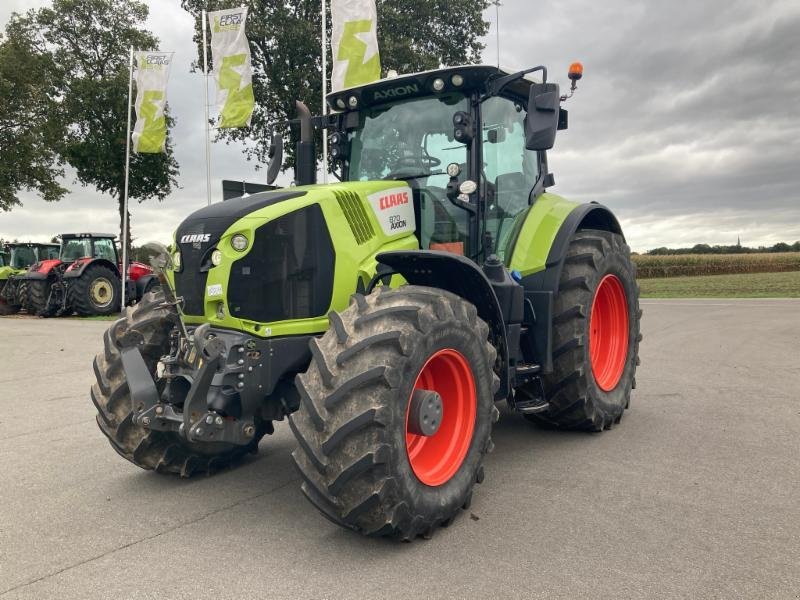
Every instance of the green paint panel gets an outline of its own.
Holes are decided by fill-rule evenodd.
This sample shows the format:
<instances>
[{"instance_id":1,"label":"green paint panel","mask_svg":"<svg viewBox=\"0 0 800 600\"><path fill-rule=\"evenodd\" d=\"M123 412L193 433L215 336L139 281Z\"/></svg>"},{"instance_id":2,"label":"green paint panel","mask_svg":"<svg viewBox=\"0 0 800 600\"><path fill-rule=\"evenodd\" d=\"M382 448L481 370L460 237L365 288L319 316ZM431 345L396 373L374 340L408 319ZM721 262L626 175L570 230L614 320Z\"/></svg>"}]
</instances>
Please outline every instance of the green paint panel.
<instances>
[{"instance_id":1,"label":"green paint panel","mask_svg":"<svg viewBox=\"0 0 800 600\"><path fill-rule=\"evenodd\" d=\"M543 270L545 266L548 254L558 232L565 219L579 205L554 194L544 192L535 202L527 212L511 256L507 262L509 270L517 270L524 276Z\"/></svg>"},{"instance_id":2,"label":"green paint panel","mask_svg":"<svg viewBox=\"0 0 800 600\"><path fill-rule=\"evenodd\" d=\"M377 266L376 255L383 251L419 249L418 241L413 232L406 231L386 236L367 198L370 194L404 186L404 183L393 181L371 181L295 187L295 191L307 191L305 195L261 208L236 221L221 237L216 247L224 254L222 263L208 271L206 288L216 285L222 286L222 296L206 297L204 303L204 317L185 317L188 324L210 323L215 326L238 330L262 337L324 333L328 326L327 313L332 310L340 311L347 307L351 295L355 292L358 278L366 284L375 273ZM235 261L247 255L253 245L243 252L234 250L230 242L234 235L243 234L250 240L254 240L255 230L269 221L312 204L320 204L335 251L335 262L332 301L325 314L314 318L290 320L268 323L259 323L230 316L226 299L228 279ZM358 211L360 220L366 217L368 224L360 223L357 228L358 238L354 234L352 205L344 205L336 199L336 192L348 192L356 195L362 204L364 211ZM222 301L226 315L221 319L217 317L217 308ZM392 286L403 284L402 278L395 276L392 280ZM174 285L172 273L167 274Z\"/></svg>"}]
</instances>

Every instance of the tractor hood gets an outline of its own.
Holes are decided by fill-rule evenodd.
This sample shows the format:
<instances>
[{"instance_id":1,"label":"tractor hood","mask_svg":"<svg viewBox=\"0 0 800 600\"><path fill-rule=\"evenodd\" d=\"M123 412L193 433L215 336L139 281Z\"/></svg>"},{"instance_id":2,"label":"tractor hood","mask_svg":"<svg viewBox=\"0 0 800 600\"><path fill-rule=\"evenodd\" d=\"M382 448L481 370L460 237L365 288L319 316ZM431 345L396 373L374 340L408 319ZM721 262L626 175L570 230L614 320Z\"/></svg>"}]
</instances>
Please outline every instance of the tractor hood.
<instances>
[{"instance_id":1,"label":"tractor hood","mask_svg":"<svg viewBox=\"0 0 800 600\"><path fill-rule=\"evenodd\" d=\"M177 295L183 298L184 313L189 323L209 323L262 336L317 333L327 328L327 312L345 306L359 279L365 285L376 270L375 253L385 250L418 248L413 203L410 187L403 181L373 181L304 186L264 192L211 205L190 215L176 230L174 248L180 255L177 266L171 274Z\"/></svg>"}]
</instances>

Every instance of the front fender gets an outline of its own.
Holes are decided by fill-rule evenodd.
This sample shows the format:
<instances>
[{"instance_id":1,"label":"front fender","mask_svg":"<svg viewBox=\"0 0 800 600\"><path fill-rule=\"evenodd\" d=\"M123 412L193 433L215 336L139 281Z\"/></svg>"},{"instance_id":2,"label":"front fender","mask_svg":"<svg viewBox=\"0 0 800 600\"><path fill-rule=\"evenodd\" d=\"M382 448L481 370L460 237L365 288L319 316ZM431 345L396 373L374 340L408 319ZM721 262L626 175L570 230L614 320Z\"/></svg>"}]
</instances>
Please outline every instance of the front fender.
<instances>
[{"instance_id":1,"label":"front fender","mask_svg":"<svg viewBox=\"0 0 800 600\"><path fill-rule=\"evenodd\" d=\"M499 400L508 396L509 390L507 335L501 307L490 282L478 265L466 257L447 252L430 250L413 250L384 252L375 256L378 262L387 266L400 275L410 284L431 287L446 290L472 303L476 307L478 314L488 325L499 351L499 357L504 362L500 374L501 384L495 398Z\"/></svg>"}]
</instances>

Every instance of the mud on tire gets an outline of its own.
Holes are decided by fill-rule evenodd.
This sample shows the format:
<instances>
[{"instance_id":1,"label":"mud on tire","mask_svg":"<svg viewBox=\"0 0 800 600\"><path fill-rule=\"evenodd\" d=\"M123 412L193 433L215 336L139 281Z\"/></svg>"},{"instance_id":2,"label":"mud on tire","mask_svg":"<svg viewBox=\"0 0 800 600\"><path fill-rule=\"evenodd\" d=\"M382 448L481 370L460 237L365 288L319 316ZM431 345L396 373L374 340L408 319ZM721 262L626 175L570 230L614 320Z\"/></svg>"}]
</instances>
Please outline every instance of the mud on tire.
<instances>
[{"instance_id":1,"label":"mud on tire","mask_svg":"<svg viewBox=\"0 0 800 600\"><path fill-rule=\"evenodd\" d=\"M620 235L598 230L583 230L576 233L571 240L559 282L559 290L554 300L553 325L553 373L543 377L544 392L550 407L545 412L525 415L527 419L549 427L591 431L601 431L618 423L629 404L631 391L635 386L635 371L639 363L638 350L641 338L640 327L639 289L636 280L636 269L630 258L630 250ZM612 389L604 390L594 376L590 348L590 327L594 297L600 284L607 275L613 276L621 285L627 306L627 347L618 380Z\"/></svg>"},{"instance_id":2,"label":"mud on tire","mask_svg":"<svg viewBox=\"0 0 800 600\"><path fill-rule=\"evenodd\" d=\"M483 480L483 458L492 448L490 428L499 415L493 399L500 382L492 369L497 352L487 341L488 327L477 315L475 306L452 294L430 288L407 285L393 291L383 287L368 296L356 294L345 312L329 314L331 327L325 335L311 341L312 360L307 372L297 376L296 383L301 399L300 409L288 418L299 445L292 455L303 478L302 490L309 500L332 522L365 534L412 539L419 535L428 536L437 526L446 525L470 503L474 484ZM472 436L455 473L441 485L427 486L416 477L406 446L407 406L420 370L426 368L428 359L444 349L454 349L465 359L474 378L476 406ZM445 397L444 420L449 409Z\"/></svg>"},{"instance_id":3,"label":"mud on tire","mask_svg":"<svg viewBox=\"0 0 800 600\"><path fill-rule=\"evenodd\" d=\"M111 327L104 334L104 350L94 358L95 382L91 388L91 398L98 412L97 423L113 448L124 458L142 468L187 477L197 474L208 474L231 465L248 453L256 453L259 441L272 424L267 422L258 427L253 440L246 447L227 444L192 444L174 432L153 431L133 424L131 400L121 363L121 356L111 337ZM146 294L135 307L126 309L123 328L141 333L145 343L140 349L152 375L159 360L169 349L168 337L176 318L174 307L165 307L163 292L159 291Z\"/></svg>"}]
</instances>

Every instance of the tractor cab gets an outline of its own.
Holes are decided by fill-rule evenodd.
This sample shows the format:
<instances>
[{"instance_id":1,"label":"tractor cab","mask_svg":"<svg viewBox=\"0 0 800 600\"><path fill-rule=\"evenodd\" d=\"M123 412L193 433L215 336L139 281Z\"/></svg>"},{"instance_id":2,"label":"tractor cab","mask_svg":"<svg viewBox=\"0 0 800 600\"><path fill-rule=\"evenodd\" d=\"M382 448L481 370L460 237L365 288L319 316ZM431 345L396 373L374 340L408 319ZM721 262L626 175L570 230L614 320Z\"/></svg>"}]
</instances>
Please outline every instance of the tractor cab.
<instances>
[{"instance_id":1,"label":"tractor cab","mask_svg":"<svg viewBox=\"0 0 800 600\"><path fill-rule=\"evenodd\" d=\"M26 269L36 262L53 258L58 256L58 244L17 243L16 243L7 245L9 249L8 262L8 266L15 270L22 270Z\"/></svg>"},{"instance_id":2,"label":"tractor cab","mask_svg":"<svg viewBox=\"0 0 800 600\"><path fill-rule=\"evenodd\" d=\"M115 265L120 263L115 242L116 237L112 234L96 233L61 234L62 241L59 259L65 263L72 263L81 259L104 259Z\"/></svg>"},{"instance_id":3,"label":"tractor cab","mask_svg":"<svg viewBox=\"0 0 800 600\"><path fill-rule=\"evenodd\" d=\"M566 127L566 112L559 107L559 86L546 83L546 71L542 66L517 73L489 66L463 66L389 78L361 87L342 90L327 97L331 109L338 111L331 140L331 154L343 181L405 180L413 191L417 233L421 249L444 250L482 261L494 251L503 259L528 207L553 181L547 170L546 150L553 145L556 129ZM536 71L543 83L531 76Z\"/></svg>"}]
</instances>

